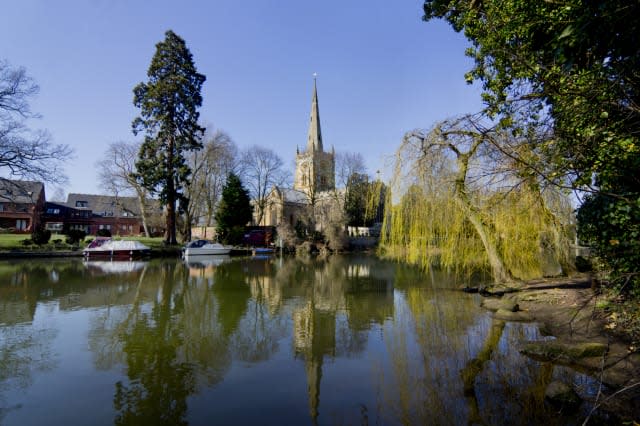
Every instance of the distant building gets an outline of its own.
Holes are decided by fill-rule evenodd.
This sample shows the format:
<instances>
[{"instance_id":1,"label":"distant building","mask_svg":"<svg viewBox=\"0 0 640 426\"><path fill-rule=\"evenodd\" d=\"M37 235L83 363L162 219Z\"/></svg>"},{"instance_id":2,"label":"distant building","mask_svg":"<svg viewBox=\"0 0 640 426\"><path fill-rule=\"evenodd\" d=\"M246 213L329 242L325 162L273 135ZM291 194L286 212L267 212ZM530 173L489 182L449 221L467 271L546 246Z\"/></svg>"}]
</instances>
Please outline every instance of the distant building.
<instances>
[{"instance_id":1,"label":"distant building","mask_svg":"<svg viewBox=\"0 0 640 426\"><path fill-rule=\"evenodd\" d=\"M0 178L0 226L5 232L24 233L29 233L40 224L41 215L43 211L45 203L45 194L43 182L11 180Z\"/></svg>"},{"instance_id":2,"label":"distant building","mask_svg":"<svg viewBox=\"0 0 640 426\"><path fill-rule=\"evenodd\" d=\"M329 152L324 152L321 129L316 80L314 84L306 149L302 152L297 149L296 158L296 166L293 189L274 186L267 196L266 208L260 223L254 217L254 222L263 226L277 226L285 222L294 227L299 220L305 221L311 206L315 207L332 205L337 202L335 183L335 153L333 149Z\"/></svg>"},{"instance_id":3,"label":"distant building","mask_svg":"<svg viewBox=\"0 0 640 426\"><path fill-rule=\"evenodd\" d=\"M335 152L324 152L320 121L316 82L314 81L314 88L312 101L306 150L302 153L298 151L296 157L296 168L293 189L306 193L309 198L320 192L335 190Z\"/></svg>"},{"instance_id":4,"label":"distant building","mask_svg":"<svg viewBox=\"0 0 640 426\"><path fill-rule=\"evenodd\" d=\"M106 229L113 235L138 235L144 232L142 217L137 197L122 197L101 195L72 193L68 195L67 203L47 202L44 217L46 228L56 232L65 232L76 229L94 235L101 229ZM161 211L157 203L152 203L153 212L158 215ZM161 232L161 230L153 228L151 232Z\"/></svg>"}]
</instances>

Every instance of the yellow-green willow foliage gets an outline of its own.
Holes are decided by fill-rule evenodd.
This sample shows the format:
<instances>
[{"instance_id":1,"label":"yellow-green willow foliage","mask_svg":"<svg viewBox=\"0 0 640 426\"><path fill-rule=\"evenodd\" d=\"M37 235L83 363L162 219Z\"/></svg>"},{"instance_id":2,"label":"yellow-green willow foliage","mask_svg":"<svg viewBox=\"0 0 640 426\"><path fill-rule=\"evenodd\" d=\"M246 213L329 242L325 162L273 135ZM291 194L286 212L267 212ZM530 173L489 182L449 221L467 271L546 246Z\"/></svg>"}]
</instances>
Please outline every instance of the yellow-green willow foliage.
<instances>
[{"instance_id":1,"label":"yellow-green willow foliage","mask_svg":"<svg viewBox=\"0 0 640 426\"><path fill-rule=\"evenodd\" d=\"M517 170L510 174L504 164L497 164L495 153L485 148L483 136L467 132L456 141L437 128L429 133L408 134L398 152L391 187L388 192L380 247L386 256L418 265L424 268L433 265L451 268L459 272L470 272L481 269L493 270L495 280L528 279L540 277L561 267L566 273L571 264L569 255L571 212L570 204L564 196L549 189L542 193L539 186L518 178ZM491 250L495 254L492 260L488 254Z\"/></svg>"}]
</instances>

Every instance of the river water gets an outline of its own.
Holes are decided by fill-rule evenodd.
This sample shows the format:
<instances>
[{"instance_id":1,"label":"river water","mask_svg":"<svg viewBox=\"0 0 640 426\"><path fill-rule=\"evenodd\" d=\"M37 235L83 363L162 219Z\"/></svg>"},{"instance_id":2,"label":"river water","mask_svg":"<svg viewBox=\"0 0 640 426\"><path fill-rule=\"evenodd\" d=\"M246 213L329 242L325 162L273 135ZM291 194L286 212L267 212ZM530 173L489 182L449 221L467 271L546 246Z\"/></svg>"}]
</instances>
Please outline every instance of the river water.
<instances>
[{"instance_id":1,"label":"river water","mask_svg":"<svg viewBox=\"0 0 640 426\"><path fill-rule=\"evenodd\" d=\"M366 256L352 255L325 259L273 258L211 258L187 263L177 260L155 260L147 262L86 262L75 260L0 261L0 425L147 425L274 424L281 425L446 424L575 424L587 408L569 417L544 403L544 390L550 381L560 379L589 394L596 384L589 378L565 368L536 362L520 355L518 348L524 340L542 339L536 324L503 323L479 307L479 297L453 290L461 283L445 272L433 271L423 273L415 268Z\"/></svg>"}]
</instances>

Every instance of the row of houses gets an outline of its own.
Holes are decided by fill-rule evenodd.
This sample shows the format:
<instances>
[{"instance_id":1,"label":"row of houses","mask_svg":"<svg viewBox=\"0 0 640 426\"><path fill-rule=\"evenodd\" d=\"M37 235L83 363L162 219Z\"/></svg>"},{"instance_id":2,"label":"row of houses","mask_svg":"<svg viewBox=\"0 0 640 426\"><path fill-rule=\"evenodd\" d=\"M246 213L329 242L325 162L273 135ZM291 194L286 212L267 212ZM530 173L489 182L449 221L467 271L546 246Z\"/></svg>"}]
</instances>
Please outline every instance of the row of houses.
<instances>
[{"instance_id":1,"label":"row of houses","mask_svg":"<svg viewBox=\"0 0 640 426\"><path fill-rule=\"evenodd\" d=\"M81 230L88 234L95 234L102 229L107 229L114 235L137 235L144 232L138 199L134 197L122 197L73 193L68 195L66 202L52 202L46 201L44 185L42 182L0 179L0 232L19 233L31 233L37 226L42 225L53 232L64 233L70 230Z\"/></svg>"}]
</instances>

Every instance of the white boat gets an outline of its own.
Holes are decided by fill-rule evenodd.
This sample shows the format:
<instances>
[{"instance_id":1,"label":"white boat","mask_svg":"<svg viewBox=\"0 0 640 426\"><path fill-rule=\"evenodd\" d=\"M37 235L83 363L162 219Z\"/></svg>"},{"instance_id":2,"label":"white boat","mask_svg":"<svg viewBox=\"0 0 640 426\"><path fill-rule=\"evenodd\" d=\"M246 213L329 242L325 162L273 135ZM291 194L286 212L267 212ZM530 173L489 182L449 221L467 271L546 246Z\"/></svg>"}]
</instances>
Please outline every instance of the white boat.
<instances>
[{"instance_id":1,"label":"white boat","mask_svg":"<svg viewBox=\"0 0 640 426\"><path fill-rule=\"evenodd\" d=\"M186 264L189 268L200 269L218 266L231 260L231 257L228 255L193 255L183 257Z\"/></svg>"},{"instance_id":2,"label":"white boat","mask_svg":"<svg viewBox=\"0 0 640 426\"><path fill-rule=\"evenodd\" d=\"M183 253L185 257L190 256L199 255L197 256L206 255L226 255L230 253L232 248L231 246L225 246L219 243L211 242L207 240L196 240L188 243L183 249Z\"/></svg>"},{"instance_id":3,"label":"white boat","mask_svg":"<svg viewBox=\"0 0 640 426\"><path fill-rule=\"evenodd\" d=\"M93 271L101 272L107 274L122 274L142 271L141 270L149 263L146 261L131 261L123 260L119 261L107 260L91 260L84 263L85 267Z\"/></svg>"},{"instance_id":4,"label":"white boat","mask_svg":"<svg viewBox=\"0 0 640 426\"><path fill-rule=\"evenodd\" d=\"M83 250L83 254L86 259L100 258L121 259L136 259L148 256L150 253L151 249L138 241L120 240L113 240L109 238L105 238L97 237Z\"/></svg>"}]
</instances>

